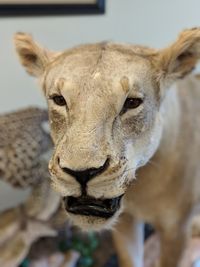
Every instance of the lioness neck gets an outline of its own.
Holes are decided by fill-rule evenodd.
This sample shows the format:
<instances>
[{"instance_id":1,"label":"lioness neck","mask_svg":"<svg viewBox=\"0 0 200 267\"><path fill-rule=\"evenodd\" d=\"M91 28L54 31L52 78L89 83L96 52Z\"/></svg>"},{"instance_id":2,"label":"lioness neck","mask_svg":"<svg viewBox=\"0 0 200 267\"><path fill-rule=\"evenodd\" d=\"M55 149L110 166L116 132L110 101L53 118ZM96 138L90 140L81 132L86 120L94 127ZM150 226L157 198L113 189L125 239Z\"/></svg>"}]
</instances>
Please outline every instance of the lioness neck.
<instances>
[{"instance_id":1,"label":"lioness neck","mask_svg":"<svg viewBox=\"0 0 200 267\"><path fill-rule=\"evenodd\" d=\"M173 152L177 144L177 140L179 135L180 127L180 121L181 111L180 113L181 108L179 100L178 91L177 85L176 84L171 87L171 88L167 89L166 94L161 105L160 109L163 126L162 136L158 150L155 154L159 154L159 158L163 156L166 157L166 154Z\"/></svg>"}]
</instances>

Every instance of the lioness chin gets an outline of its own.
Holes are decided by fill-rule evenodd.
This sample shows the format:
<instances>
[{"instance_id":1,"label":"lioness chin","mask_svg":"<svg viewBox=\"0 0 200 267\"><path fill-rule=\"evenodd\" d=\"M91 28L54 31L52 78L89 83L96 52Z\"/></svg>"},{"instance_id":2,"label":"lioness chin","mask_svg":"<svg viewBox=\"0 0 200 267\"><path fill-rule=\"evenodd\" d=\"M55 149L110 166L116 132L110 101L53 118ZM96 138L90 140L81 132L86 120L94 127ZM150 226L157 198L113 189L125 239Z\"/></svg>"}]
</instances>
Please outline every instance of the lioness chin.
<instances>
[{"instance_id":1,"label":"lioness chin","mask_svg":"<svg viewBox=\"0 0 200 267\"><path fill-rule=\"evenodd\" d=\"M109 43L101 43L81 46L62 52L52 52L39 46L29 34L19 33L15 35L16 49L22 64L31 75L38 77L48 104L52 139L55 145L55 149L49 164L49 169L52 176L52 185L63 197L63 202L68 216L76 225L86 230L112 228L121 267L142 266L143 248L143 222L150 222L160 234L161 250L159 265L163 267L177 267L184 251L188 233L188 227L190 220L200 203L200 166L198 161L200 154L200 83L189 75L195 66L200 56L200 28L183 31L175 42L167 48L160 50L156 50L140 46Z\"/></svg>"}]
</instances>

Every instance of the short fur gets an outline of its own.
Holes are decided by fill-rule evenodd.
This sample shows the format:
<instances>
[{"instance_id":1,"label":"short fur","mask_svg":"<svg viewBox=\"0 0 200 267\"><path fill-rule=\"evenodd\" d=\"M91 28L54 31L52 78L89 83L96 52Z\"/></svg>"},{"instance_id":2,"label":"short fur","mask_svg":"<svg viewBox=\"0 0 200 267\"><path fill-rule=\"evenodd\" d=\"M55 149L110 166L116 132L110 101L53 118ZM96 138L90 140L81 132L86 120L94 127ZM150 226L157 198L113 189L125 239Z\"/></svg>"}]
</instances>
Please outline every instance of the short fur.
<instances>
[{"instance_id":1,"label":"short fur","mask_svg":"<svg viewBox=\"0 0 200 267\"><path fill-rule=\"evenodd\" d=\"M80 187L77 181L72 177L63 172L62 168L66 167L76 170L101 167L109 156L110 162L109 167L105 172L89 181L87 187L88 195L98 198L112 198L124 194L120 209L112 218L107 220L88 216L68 215L74 223L84 229L97 229L113 228L114 238L119 255L120 265L124 267L142 266L143 247L143 222L149 222L156 228L160 235L161 244L160 267L177 267L183 253L187 237L189 223L193 214L198 211L200 200L200 167L199 163L200 149L200 90L199 82L190 76L180 82L176 82L190 73L200 57L200 29L196 28L183 31L176 41L170 46L162 50L155 50L140 46L105 43L81 46L61 53L51 53L37 45L28 34L16 34L15 39L16 48L22 63L29 73L39 78L48 102L52 136L55 144L55 150L49 165L54 188L63 196L81 196ZM144 103L137 108L122 112L124 103L127 97L142 97ZM55 94L61 94L66 99L67 107L56 106L50 97Z\"/></svg>"}]
</instances>

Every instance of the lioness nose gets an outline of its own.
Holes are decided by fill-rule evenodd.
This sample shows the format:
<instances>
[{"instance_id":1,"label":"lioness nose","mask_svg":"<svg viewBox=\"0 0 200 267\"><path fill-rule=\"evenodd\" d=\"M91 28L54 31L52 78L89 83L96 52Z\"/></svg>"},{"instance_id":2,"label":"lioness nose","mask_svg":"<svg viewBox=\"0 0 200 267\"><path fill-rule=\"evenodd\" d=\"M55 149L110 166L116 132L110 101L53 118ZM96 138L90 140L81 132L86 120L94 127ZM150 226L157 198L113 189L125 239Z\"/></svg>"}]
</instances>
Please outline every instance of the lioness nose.
<instances>
[{"instance_id":1,"label":"lioness nose","mask_svg":"<svg viewBox=\"0 0 200 267\"><path fill-rule=\"evenodd\" d=\"M82 187L85 187L88 181L92 179L94 177L101 174L103 172L108 168L109 164L109 159L107 159L103 165L101 167L97 168L90 168L85 170L81 170L79 171L70 169L66 167L62 167L62 170L66 173L72 176L80 183Z\"/></svg>"}]
</instances>

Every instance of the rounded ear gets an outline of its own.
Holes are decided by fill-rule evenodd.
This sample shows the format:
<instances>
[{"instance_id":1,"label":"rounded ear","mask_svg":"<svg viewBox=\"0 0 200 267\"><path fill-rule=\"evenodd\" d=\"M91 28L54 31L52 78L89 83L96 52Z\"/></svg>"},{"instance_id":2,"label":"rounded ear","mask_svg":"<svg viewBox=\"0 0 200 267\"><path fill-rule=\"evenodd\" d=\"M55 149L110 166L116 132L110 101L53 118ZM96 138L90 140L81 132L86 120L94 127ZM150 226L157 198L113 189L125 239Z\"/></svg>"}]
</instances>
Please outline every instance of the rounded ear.
<instances>
[{"instance_id":1,"label":"rounded ear","mask_svg":"<svg viewBox=\"0 0 200 267\"><path fill-rule=\"evenodd\" d=\"M173 44L159 52L156 62L156 67L158 75L158 79L162 85L169 87L173 82L180 78L184 77L192 71L197 63L197 62L200 57L200 28L193 28L188 30L183 31L178 37L178 38Z\"/></svg>"},{"instance_id":2,"label":"rounded ear","mask_svg":"<svg viewBox=\"0 0 200 267\"><path fill-rule=\"evenodd\" d=\"M45 69L47 64L54 58L57 53L54 53L47 50L42 47L34 41L31 35L23 33L16 33L14 37L14 41L16 49L18 55L22 65L24 66L28 73L34 76L38 77L42 75Z\"/></svg>"}]
</instances>

